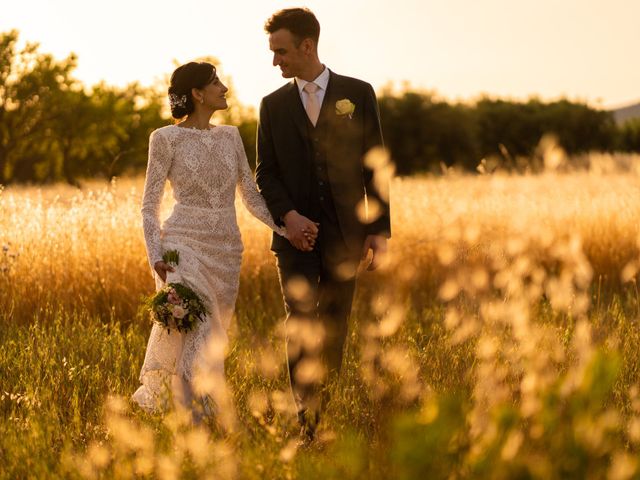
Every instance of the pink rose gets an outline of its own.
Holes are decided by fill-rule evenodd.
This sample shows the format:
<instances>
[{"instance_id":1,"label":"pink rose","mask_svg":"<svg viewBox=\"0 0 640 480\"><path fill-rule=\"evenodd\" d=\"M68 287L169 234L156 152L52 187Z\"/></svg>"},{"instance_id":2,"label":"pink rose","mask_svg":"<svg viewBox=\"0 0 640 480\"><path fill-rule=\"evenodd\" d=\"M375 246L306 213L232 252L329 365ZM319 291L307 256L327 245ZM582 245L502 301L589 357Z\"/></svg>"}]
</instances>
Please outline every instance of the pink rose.
<instances>
[{"instance_id":1,"label":"pink rose","mask_svg":"<svg viewBox=\"0 0 640 480\"><path fill-rule=\"evenodd\" d=\"M186 313L185 309L178 305L175 305L172 310L172 315L177 319L181 319L185 316L187 312Z\"/></svg>"},{"instance_id":2,"label":"pink rose","mask_svg":"<svg viewBox=\"0 0 640 480\"><path fill-rule=\"evenodd\" d=\"M175 292L173 289L172 291L170 291L167 298L168 302L174 305L178 305L181 301L179 297Z\"/></svg>"}]
</instances>

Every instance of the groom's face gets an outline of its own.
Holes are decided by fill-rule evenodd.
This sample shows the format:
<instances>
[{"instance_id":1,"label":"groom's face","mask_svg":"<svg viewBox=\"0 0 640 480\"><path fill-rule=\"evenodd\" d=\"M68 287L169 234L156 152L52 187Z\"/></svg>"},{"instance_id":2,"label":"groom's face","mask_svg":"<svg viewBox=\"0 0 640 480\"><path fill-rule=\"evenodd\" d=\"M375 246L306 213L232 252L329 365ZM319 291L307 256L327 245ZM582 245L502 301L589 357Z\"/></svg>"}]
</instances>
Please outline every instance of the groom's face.
<instances>
[{"instance_id":1,"label":"groom's face","mask_svg":"<svg viewBox=\"0 0 640 480\"><path fill-rule=\"evenodd\" d=\"M290 78L299 76L304 69L309 59L304 47L304 42L298 44L296 37L288 30L283 28L274 32L269 35L269 45L270 49L273 53L273 65L280 67L283 78Z\"/></svg>"}]
</instances>

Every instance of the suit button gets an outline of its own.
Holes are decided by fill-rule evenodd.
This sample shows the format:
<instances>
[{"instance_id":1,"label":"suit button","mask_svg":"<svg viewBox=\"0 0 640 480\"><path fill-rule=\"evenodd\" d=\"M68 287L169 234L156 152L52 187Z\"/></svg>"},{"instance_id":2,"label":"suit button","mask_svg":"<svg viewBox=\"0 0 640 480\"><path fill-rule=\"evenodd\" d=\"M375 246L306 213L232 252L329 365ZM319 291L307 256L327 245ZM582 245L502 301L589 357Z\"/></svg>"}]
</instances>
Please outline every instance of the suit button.
<instances>
[{"instance_id":1,"label":"suit button","mask_svg":"<svg viewBox=\"0 0 640 480\"><path fill-rule=\"evenodd\" d=\"M324 185L324 182L320 181L319 180L319 185L322 186Z\"/></svg>"},{"instance_id":2,"label":"suit button","mask_svg":"<svg viewBox=\"0 0 640 480\"><path fill-rule=\"evenodd\" d=\"M320 196L319 199L322 201L324 201L324 196Z\"/></svg>"}]
</instances>

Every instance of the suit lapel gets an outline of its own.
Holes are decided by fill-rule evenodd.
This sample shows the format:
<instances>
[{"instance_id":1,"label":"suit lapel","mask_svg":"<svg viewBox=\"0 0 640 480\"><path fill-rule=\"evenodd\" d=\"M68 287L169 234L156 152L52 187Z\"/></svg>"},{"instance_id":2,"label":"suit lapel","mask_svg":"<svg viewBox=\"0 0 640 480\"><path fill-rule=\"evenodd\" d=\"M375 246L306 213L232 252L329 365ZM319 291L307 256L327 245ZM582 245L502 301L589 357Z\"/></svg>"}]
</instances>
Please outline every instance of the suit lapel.
<instances>
[{"instance_id":1,"label":"suit lapel","mask_svg":"<svg viewBox=\"0 0 640 480\"><path fill-rule=\"evenodd\" d=\"M287 104L293 119L293 121L299 131L300 135L304 138L306 143L308 136L307 126L308 118L300 97L298 88L294 79L290 84L287 96Z\"/></svg>"},{"instance_id":2,"label":"suit lapel","mask_svg":"<svg viewBox=\"0 0 640 480\"><path fill-rule=\"evenodd\" d=\"M333 120L335 104L339 99L344 97L344 94L339 77L330 70L330 76L329 81L316 125L316 127L323 123L331 122ZM302 103L297 85L294 79L289 85L287 96L287 104L293 119L301 135L306 139L308 138L307 126L309 122L307 114Z\"/></svg>"},{"instance_id":3,"label":"suit lapel","mask_svg":"<svg viewBox=\"0 0 640 480\"><path fill-rule=\"evenodd\" d=\"M322 128L324 132L324 141L327 146L333 145L334 137L336 130L344 127L344 125L336 123L341 119L335 115L335 105L338 100L346 97L346 93L340 77L330 70L330 77L317 124L315 128Z\"/></svg>"},{"instance_id":4,"label":"suit lapel","mask_svg":"<svg viewBox=\"0 0 640 480\"><path fill-rule=\"evenodd\" d=\"M316 127L329 123L329 126L334 112L334 107L338 97L341 92L341 87L337 75L330 71L330 76L329 80L321 108L318 120Z\"/></svg>"},{"instance_id":5,"label":"suit lapel","mask_svg":"<svg viewBox=\"0 0 640 480\"><path fill-rule=\"evenodd\" d=\"M329 81L327 86L327 90L323 99L316 128L321 127L325 129L326 140L330 144L336 120L335 109L335 105L338 100L345 97L345 92L340 77L331 71ZM286 96L286 103L293 121L300 135L304 139L304 143L308 148L309 144L309 134L308 130L310 123L302 102L295 79L289 84Z\"/></svg>"}]
</instances>

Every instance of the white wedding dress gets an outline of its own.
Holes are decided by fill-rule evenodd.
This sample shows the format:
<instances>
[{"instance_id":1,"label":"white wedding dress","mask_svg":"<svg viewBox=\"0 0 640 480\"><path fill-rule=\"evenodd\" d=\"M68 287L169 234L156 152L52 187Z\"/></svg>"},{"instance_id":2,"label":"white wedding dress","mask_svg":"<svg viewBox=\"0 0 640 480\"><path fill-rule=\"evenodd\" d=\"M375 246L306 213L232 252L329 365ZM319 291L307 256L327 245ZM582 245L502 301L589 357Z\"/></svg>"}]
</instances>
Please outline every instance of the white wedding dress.
<instances>
[{"instance_id":1,"label":"white wedding dress","mask_svg":"<svg viewBox=\"0 0 640 480\"><path fill-rule=\"evenodd\" d=\"M167 391L175 390L177 384L189 386L196 396L215 398L215 389L224 387L224 348L227 343L227 330L233 313L239 285L239 276L243 247L236 218L235 191L239 192L247 209L256 217L282 236L285 229L276 226L256 185L249 166L238 129L231 126L218 126L205 131L172 125L155 130L150 136L149 155L142 204L143 227L149 263L159 290L164 284L152 268L166 250L179 250L179 265L167 277L167 282L181 281L189 285L203 300L209 312L205 322L198 322L197 328L187 333L169 332L154 323L152 327L140 376L141 385L131 398L145 410L150 412L166 410ZM167 178L171 184L176 202L172 213L161 227L159 216L160 205Z\"/></svg>"}]
</instances>

